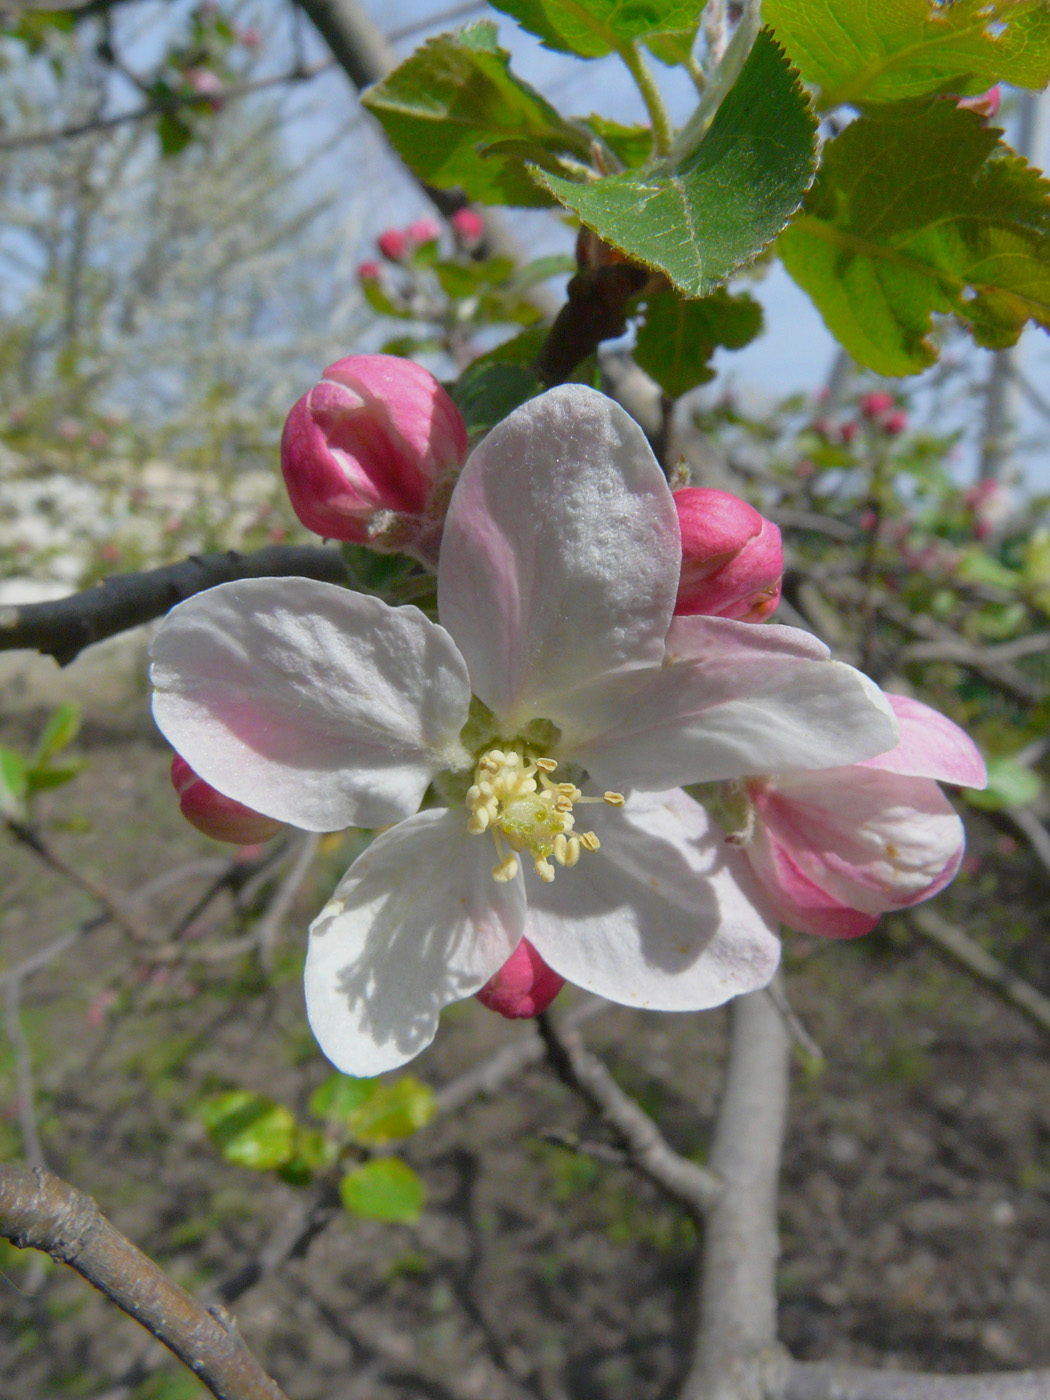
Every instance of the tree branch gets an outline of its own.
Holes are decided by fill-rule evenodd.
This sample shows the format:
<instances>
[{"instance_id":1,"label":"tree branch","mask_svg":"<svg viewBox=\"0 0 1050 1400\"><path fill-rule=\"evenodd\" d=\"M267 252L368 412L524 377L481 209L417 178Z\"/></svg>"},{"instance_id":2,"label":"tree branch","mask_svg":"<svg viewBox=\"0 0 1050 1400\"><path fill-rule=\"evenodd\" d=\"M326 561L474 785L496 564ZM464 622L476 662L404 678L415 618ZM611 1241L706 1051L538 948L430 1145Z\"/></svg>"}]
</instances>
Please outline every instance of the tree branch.
<instances>
[{"instance_id":1,"label":"tree branch","mask_svg":"<svg viewBox=\"0 0 1050 1400\"><path fill-rule=\"evenodd\" d=\"M30 649L54 656L61 666L69 663L86 647L157 618L188 597L224 582L245 578L299 576L342 584L349 580L342 556L334 549L316 546L276 546L243 554L236 551L195 556L183 561L145 572L114 575L86 591L52 602L0 607L0 650Z\"/></svg>"},{"instance_id":2,"label":"tree branch","mask_svg":"<svg viewBox=\"0 0 1050 1400\"><path fill-rule=\"evenodd\" d=\"M705 1222L695 1345L690 1367L679 1393L681 1400L758 1400L763 1390L764 1372L783 1364L783 1353L776 1341L777 1186L788 1096L789 1036L783 1015L765 991L738 997L731 1005L731 1034L725 1081L716 1119L710 1163L723 1188Z\"/></svg>"},{"instance_id":3,"label":"tree branch","mask_svg":"<svg viewBox=\"0 0 1050 1400\"><path fill-rule=\"evenodd\" d=\"M30 1247L46 1251L57 1261L68 1264L163 1343L196 1374L218 1400L286 1400L281 1390L265 1373L242 1342L233 1319L223 1309L208 1310L166 1276L163 1271L107 1221L91 1198L43 1169L32 1171L0 1164L0 1233L20 1248Z\"/></svg>"},{"instance_id":4,"label":"tree branch","mask_svg":"<svg viewBox=\"0 0 1050 1400\"><path fill-rule=\"evenodd\" d=\"M769 1392L770 1399L783 1400L1050 1400L1050 1370L942 1376L886 1370L872 1370L828 1363L794 1363L787 1368L782 1385Z\"/></svg>"},{"instance_id":5,"label":"tree branch","mask_svg":"<svg viewBox=\"0 0 1050 1400\"><path fill-rule=\"evenodd\" d=\"M968 973L994 993L1005 1004L1020 1012L1045 1034L1050 1034L1050 999L1010 969L990 955L963 931L932 910L924 908L912 911L910 921L924 939L945 958Z\"/></svg>"},{"instance_id":6,"label":"tree branch","mask_svg":"<svg viewBox=\"0 0 1050 1400\"><path fill-rule=\"evenodd\" d=\"M536 1019L551 1062L561 1079L582 1096L617 1132L625 1145L631 1164L657 1185L687 1207L696 1218L709 1211L722 1194L722 1184L716 1175L675 1152L666 1141L651 1118L616 1083L602 1062L584 1048L579 1032L557 1023L545 1012Z\"/></svg>"}]
</instances>

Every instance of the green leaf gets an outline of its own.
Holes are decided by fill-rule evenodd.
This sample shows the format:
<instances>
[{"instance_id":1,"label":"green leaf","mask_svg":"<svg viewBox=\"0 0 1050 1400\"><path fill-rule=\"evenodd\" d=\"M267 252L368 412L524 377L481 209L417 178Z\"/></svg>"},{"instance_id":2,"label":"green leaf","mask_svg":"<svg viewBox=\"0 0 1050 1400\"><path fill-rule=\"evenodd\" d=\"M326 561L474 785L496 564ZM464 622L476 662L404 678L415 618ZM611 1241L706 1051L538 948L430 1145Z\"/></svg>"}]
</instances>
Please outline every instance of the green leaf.
<instances>
[{"instance_id":1,"label":"green leaf","mask_svg":"<svg viewBox=\"0 0 1050 1400\"><path fill-rule=\"evenodd\" d=\"M308 1105L310 1113L316 1118L336 1123L343 1123L374 1094L380 1081L372 1078L357 1078L339 1073L334 1073L321 1083L311 1096Z\"/></svg>"},{"instance_id":2,"label":"green leaf","mask_svg":"<svg viewBox=\"0 0 1050 1400\"><path fill-rule=\"evenodd\" d=\"M696 42L699 25L694 23L688 28L663 34L648 36L645 40L646 47L660 62L668 66L687 66Z\"/></svg>"},{"instance_id":3,"label":"green leaf","mask_svg":"<svg viewBox=\"0 0 1050 1400\"><path fill-rule=\"evenodd\" d=\"M0 817L18 821L23 820L26 814L25 803L27 795L27 764L25 759L15 751L4 747L0 747Z\"/></svg>"},{"instance_id":4,"label":"green leaf","mask_svg":"<svg viewBox=\"0 0 1050 1400\"><path fill-rule=\"evenodd\" d=\"M73 780L87 766L87 760L83 758L69 761L63 764L54 764L29 768L26 772L27 795L31 797L36 792L55 788Z\"/></svg>"},{"instance_id":5,"label":"green leaf","mask_svg":"<svg viewBox=\"0 0 1050 1400\"><path fill-rule=\"evenodd\" d=\"M715 376L709 362L717 346L740 349L760 333L763 322L761 306L748 295L731 296L721 287L708 297L697 300L685 300L668 289L648 298L644 323L638 331L634 357L639 366L657 381L667 396L674 399Z\"/></svg>"},{"instance_id":6,"label":"green leaf","mask_svg":"<svg viewBox=\"0 0 1050 1400\"><path fill-rule=\"evenodd\" d=\"M627 169L635 169L644 164L652 153L652 131L648 126L636 125L628 126L592 113L586 120L587 124Z\"/></svg>"},{"instance_id":7,"label":"green leaf","mask_svg":"<svg viewBox=\"0 0 1050 1400\"><path fill-rule=\"evenodd\" d=\"M346 1117L346 1125L353 1139L363 1145L375 1147L411 1136L431 1121L436 1110L435 1098L431 1087L408 1074L392 1082L382 1080L376 1081L373 1093Z\"/></svg>"},{"instance_id":8,"label":"green leaf","mask_svg":"<svg viewBox=\"0 0 1050 1400\"><path fill-rule=\"evenodd\" d=\"M157 121L157 131L162 154L166 159L180 154L194 138L193 128L172 112L162 112Z\"/></svg>"},{"instance_id":9,"label":"green leaf","mask_svg":"<svg viewBox=\"0 0 1050 1400\"><path fill-rule=\"evenodd\" d=\"M590 162L590 148L585 134L568 123L539 93L509 73L509 54L496 44L496 26L485 22L454 34L431 39L381 82L368 89L361 100L378 119L401 156L419 177L440 188L459 186L477 202L543 207L552 201L529 176L524 160L515 148L489 154L486 148L500 142L527 142L559 161L563 155L577 162Z\"/></svg>"},{"instance_id":10,"label":"green leaf","mask_svg":"<svg viewBox=\"0 0 1050 1400\"><path fill-rule=\"evenodd\" d=\"M583 185L537 171L537 178L604 239L632 259L663 271L687 297L701 297L723 284L736 269L753 259L776 235L799 204L815 170L814 120L806 97L782 51L765 29L760 34L739 78L723 102L706 134L678 162L662 161L644 171L622 173Z\"/></svg>"},{"instance_id":11,"label":"green leaf","mask_svg":"<svg viewBox=\"0 0 1050 1400\"><path fill-rule=\"evenodd\" d=\"M767 0L762 13L807 81L821 88L825 105L891 102L936 93L980 93L999 81L1037 90L1050 82L1050 10L1044 0L956 0L948 5L929 0L893 0L893 4L858 0Z\"/></svg>"},{"instance_id":12,"label":"green leaf","mask_svg":"<svg viewBox=\"0 0 1050 1400\"><path fill-rule=\"evenodd\" d=\"M473 361L463 377L486 366L494 364L513 364L527 366L534 362L546 342L550 329L544 325L537 325L530 328L499 344ZM456 389L451 392L455 398Z\"/></svg>"},{"instance_id":13,"label":"green leaf","mask_svg":"<svg viewBox=\"0 0 1050 1400\"><path fill-rule=\"evenodd\" d=\"M1050 327L1050 204L1047 183L982 123L978 115L937 99L886 108L858 119L826 147L823 168L801 214L781 236L778 248L788 272L815 302L829 329L857 360L887 377L917 372L935 361L938 351L929 336L932 312L955 312L981 346L1000 348L1014 344L1028 318Z\"/></svg>"},{"instance_id":14,"label":"green leaf","mask_svg":"<svg viewBox=\"0 0 1050 1400\"><path fill-rule=\"evenodd\" d=\"M987 761L988 787L982 791L967 790L965 795L969 804L983 810L1000 810L1022 806L1034 800L1040 793L1042 786L1041 778L1029 768L1008 757L996 757Z\"/></svg>"},{"instance_id":15,"label":"green leaf","mask_svg":"<svg viewBox=\"0 0 1050 1400\"><path fill-rule=\"evenodd\" d=\"M631 40L687 30L694 25L702 5L696 0L498 0L494 7L512 16L523 28L540 38L545 47L587 58L605 56Z\"/></svg>"},{"instance_id":16,"label":"green leaf","mask_svg":"<svg viewBox=\"0 0 1050 1400\"><path fill-rule=\"evenodd\" d=\"M282 1179L293 1185L300 1186L308 1184L317 1172L333 1164L339 1153L339 1145L324 1133L312 1128L297 1127L292 1156L278 1166L278 1172Z\"/></svg>"},{"instance_id":17,"label":"green leaf","mask_svg":"<svg viewBox=\"0 0 1050 1400\"><path fill-rule=\"evenodd\" d=\"M66 747L77 735L81 726L81 712L79 706L72 702L66 702L59 706L49 718L35 748L31 761L35 766L43 764Z\"/></svg>"},{"instance_id":18,"label":"green leaf","mask_svg":"<svg viewBox=\"0 0 1050 1400\"><path fill-rule=\"evenodd\" d=\"M237 1165L255 1170L268 1170L282 1166L292 1160L296 1152L297 1124L291 1112L284 1106L251 1091L234 1090L215 1097L201 1106L200 1115L211 1137L226 1160Z\"/></svg>"},{"instance_id":19,"label":"green leaf","mask_svg":"<svg viewBox=\"0 0 1050 1400\"><path fill-rule=\"evenodd\" d=\"M452 391L453 399L462 414L469 433L478 434L492 428L520 405L543 391L545 384L532 369L524 365L504 363L489 363L469 366Z\"/></svg>"},{"instance_id":20,"label":"green leaf","mask_svg":"<svg viewBox=\"0 0 1050 1400\"><path fill-rule=\"evenodd\" d=\"M339 1191L343 1205L351 1213L371 1219L401 1223L413 1223L419 1218L425 1199L425 1186L416 1172L398 1158L383 1158L368 1162L346 1174L340 1182Z\"/></svg>"}]
</instances>

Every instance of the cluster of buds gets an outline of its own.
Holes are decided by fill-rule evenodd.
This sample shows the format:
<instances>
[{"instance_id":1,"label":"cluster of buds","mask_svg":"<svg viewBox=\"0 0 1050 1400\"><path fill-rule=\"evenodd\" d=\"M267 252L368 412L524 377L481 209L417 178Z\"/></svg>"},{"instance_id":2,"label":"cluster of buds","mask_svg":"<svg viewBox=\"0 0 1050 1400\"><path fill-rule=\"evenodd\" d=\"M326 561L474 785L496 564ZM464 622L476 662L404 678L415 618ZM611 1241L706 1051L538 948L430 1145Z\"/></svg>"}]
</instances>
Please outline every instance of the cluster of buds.
<instances>
[{"instance_id":1,"label":"cluster of buds","mask_svg":"<svg viewBox=\"0 0 1050 1400\"><path fill-rule=\"evenodd\" d=\"M423 217L403 227L391 227L383 231L376 240L377 251L385 261L400 267L410 266L417 252L431 245L436 245L441 236L441 227L433 218ZM469 207L463 207L450 216L449 224L457 249L462 252L472 253L480 247L484 238L484 224L481 214ZM383 264L371 259L360 263L357 270L359 280L364 283L376 283L383 277Z\"/></svg>"},{"instance_id":2,"label":"cluster of buds","mask_svg":"<svg viewBox=\"0 0 1050 1400\"><path fill-rule=\"evenodd\" d=\"M1009 519L1013 508L1009 492L1000 481L993 479L984 479L969 488L964 493L964 504L972 516L974 539L985 540L997 533Z\"/></svg>"},{"instance_id":3,"label":"cluster of buds","mask_svg":"<svg viewBox=\"0 0 1050 1400\"><path fill-rule=\"evenodd\" d=\"M874 391L861 396L857 404L863 417L889 436L898 436L908 428L908 418L906 412L899 407L893 395L887 391Z\"/></svg>"},{"instance_id":4,"label":"cluster of buds","mask_svg":"<svg viewBox=\"0 0 1050 1400\"><path fill-rule=\"evenodd\" d=\"M326 368L320 382L297 402L288 417L281 441L281 466L293 509L307 528L327 538L367 545L377 551L410 553L432 567L436 564L442 521L450 492L467 452L467 432L460 412L432 374L412 362L384 354L347 357Z\"/></svg>"}]
</instances>

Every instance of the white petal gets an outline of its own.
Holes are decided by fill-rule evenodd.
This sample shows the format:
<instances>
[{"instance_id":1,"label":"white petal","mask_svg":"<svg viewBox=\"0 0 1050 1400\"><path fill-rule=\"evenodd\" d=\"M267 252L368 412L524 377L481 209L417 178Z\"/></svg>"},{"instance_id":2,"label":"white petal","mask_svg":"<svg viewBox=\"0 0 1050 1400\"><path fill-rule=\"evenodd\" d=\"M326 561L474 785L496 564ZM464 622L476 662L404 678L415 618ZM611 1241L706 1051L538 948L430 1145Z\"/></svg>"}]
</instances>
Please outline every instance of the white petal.
<instances>
[{"instance_id":1,"label":"white petal","mask_svg":"<svg viewBox=\"0 0 1050 1400\"><path fill-rule=\"evenodd\" d=\"M463 811L431 810L411 818L378 837L343 877L331 900L311 926L305 977L308 1018L322 1050L340 1070L358 1076L370 1076L406 1063L433 1041L441 1008L475 993L507 961L524 932L524 896L521 879L498 885L491 877L496 852L489 837L467 835Z\"/></svg>"},{"instance_id":2,"label":"white petal","mask_svg":"<svg viewBox=\"0 0 1050 1400\"><path fill-rule=\"evenodd\" d=\"M468 460L455 490L445 524L439 570L439 615L467 659L474 693L500 716L509 733L536 716L559 720L559 698L587 677L658 663L676 595L681 553L677 513L669 488L640 428L615 402L582 385L564 385L525 404L492 430Z\"/></svg>"},{"instance_id":3,"label":"white petal","mask_svg":"<svg viewBox=\"0 0 1050 1400\"><path fill-rule=\"evenodd\" d=\"M672 785L823 768L852 763L894 746L898 727L889 704L876 685L856 669L831 660L825 647L805 633L775 625L756 625L700 616L677 619L669 633L666 663L657 671L603 681L571 698L575 718L563 733L563 750L610 787L660 791Z\"/></svg>"},{"instance_id":4,"label":"white petal","mask_svg":"<svg viewBox=\"0 0 1050 1400\"><path fill-rule=\"evenodd\" d=\"M697 1010L719 1005L735 995L766 985L777 967L780 949L774 922L758 908L760 896L748 865L696 803L677 790L633 799L622 809L595 809L593 824L602 844L596 853L584 853L576 867L559 871L550 886L527 882L529 905L527 936L551 968L573 983L622 1004L661 1010Z\"/></svg>"},{"instance_id":5,"label":"white petal","mask_svg":"<svg viewBox=\"0 0 1050 1400\"><path fill-rule=\"evenodd\" d=\"M312 831L385 825L415 811L433 774L464 759L457 740L470 704L466 667L449 635L415 608L397 608L334 585L298 578L234 581L190 598L170 612L152 645L155 722L196 773L219 791L264 814Z\"/></svg>"}]
</instances>

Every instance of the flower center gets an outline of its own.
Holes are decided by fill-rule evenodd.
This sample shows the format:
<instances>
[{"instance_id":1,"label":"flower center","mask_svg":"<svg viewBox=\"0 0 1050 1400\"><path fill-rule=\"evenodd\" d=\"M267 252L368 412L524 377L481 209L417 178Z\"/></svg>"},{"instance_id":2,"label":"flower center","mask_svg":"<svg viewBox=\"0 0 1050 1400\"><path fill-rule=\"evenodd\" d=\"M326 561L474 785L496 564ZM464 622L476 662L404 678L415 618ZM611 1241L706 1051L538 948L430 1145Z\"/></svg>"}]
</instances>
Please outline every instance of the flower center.
<instances>
[{"instance_id":1,"label":"flower center","mask_svg":"<svg viewBox=\"0 0 1050 1400\"><path fill-rule=\"evenodd\" d=\"M551 858L564 867L575 866L582 852L599 850L599 840L593 831L576 832L574 806L601 801L616 808L624 804L624 795L607 791L601 798L584 796L574 782L552 782L550 775L558 768L555 760L543 756L528 760L518 749L503 750L494 748L485 752L476 765L473 784L466 793L469 833L479 835L489 831L494 839L499 860L492 872L493 879L502 884L516 878L520 864L515 853L528 853L540 878L548 883L556 877ZM511 849L504 852L503 842Z\"/></svg>"}]
</instances>

